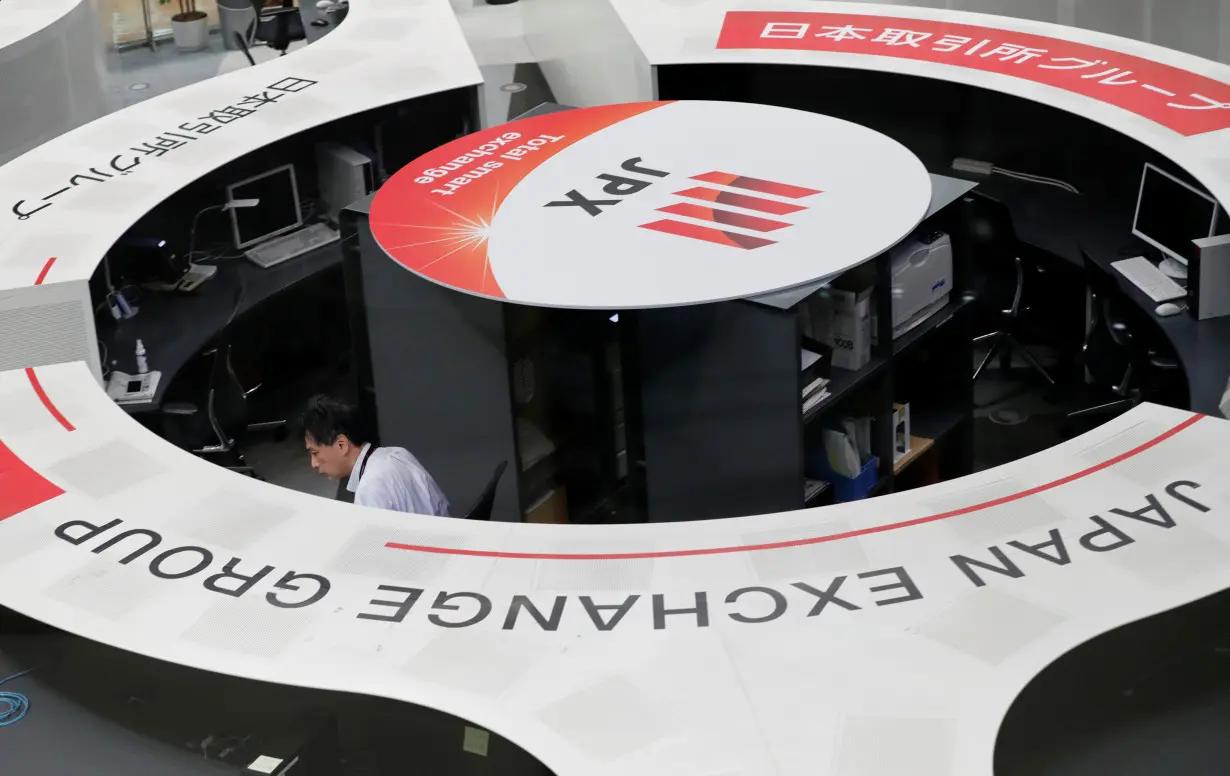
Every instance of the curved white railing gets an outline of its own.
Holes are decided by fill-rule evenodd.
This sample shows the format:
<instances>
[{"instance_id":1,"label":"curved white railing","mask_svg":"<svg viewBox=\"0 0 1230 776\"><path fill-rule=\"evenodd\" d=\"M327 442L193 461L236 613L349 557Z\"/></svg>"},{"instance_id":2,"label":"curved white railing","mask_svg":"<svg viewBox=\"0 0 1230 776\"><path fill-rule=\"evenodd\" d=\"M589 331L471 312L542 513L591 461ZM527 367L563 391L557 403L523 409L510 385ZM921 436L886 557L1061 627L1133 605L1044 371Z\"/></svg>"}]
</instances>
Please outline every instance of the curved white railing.
<instances>
[{"instance_id":1,"label":"curved white railing","mask_svg":"<svg viewBox=\"0 0 1230 776\"><path fill-rule=\"evenodd\" d=\"M876 774L906 770L919 776L990 773L996 732L1011 702L1039 671L1071 648L1119 625L1178 606L1230 586L1230 498L1223 472L1230 425L1148 404L1072 442L991 471L871 501L814 510L692 523L586 527L453 521L355 508L295 493L211 467L139 428L97 388L81 362L0 372L0 603L67 631L152 657L253 679L384 696L440 709L488 727L527 749L558 774ZM283 59L176 91L89 124L0 168L0 190L27 218L0 211L0 289L83 280L126 227L185 184L267 143L349 113L480 80L446 1L357 0L346 23L322 42ZM1221 195L1212 137L1171 137L1114 111L1090 115L1156 144ZM196 119L249 98L253 112L160 154L129 151ZM659 59L689 10L709 15L716 4L619 3L622 13L661 10L663 31L642 45ZM971 80L952 67L919 65L932 76ZM711 15L689 35L716 35ZM1171 63L1215 70L1168 53ZM901 68L897 59L859 59ZM637 35L652 26L630 18Z\"/></svg>"}]
</instances>

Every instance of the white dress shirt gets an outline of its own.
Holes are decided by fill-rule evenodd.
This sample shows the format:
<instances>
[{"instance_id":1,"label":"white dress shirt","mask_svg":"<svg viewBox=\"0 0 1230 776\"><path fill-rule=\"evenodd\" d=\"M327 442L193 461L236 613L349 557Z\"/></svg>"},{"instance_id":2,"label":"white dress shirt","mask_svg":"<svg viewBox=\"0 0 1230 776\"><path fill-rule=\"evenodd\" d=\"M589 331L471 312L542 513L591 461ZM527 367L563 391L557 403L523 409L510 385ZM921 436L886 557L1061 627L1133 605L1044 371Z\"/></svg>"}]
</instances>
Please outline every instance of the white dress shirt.
<instances>
[{"instance_id":1,"label":"white dress shirt","mask_svg":"<svg viewBox=\"0 0 1230 776\"><path fill-rule=\"evenodd\" d=\"M354 504L402 512L446 517L451 516L449 501L432 477L411 453L401 447L379 447L374 450L367 443L362 449L347 483L347 489L355 494Z\"/></svg>"}]
</instances>

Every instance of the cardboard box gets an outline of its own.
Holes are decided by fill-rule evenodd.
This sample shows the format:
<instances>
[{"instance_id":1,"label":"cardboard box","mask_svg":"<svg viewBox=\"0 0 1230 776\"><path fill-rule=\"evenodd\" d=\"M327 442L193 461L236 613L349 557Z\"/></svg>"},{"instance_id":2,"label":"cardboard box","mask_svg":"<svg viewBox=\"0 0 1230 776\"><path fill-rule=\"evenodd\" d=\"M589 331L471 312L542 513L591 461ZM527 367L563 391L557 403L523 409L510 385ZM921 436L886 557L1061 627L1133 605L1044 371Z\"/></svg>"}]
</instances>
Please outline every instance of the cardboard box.
<instances>
[{"instance_id":1,"label":"cardboard box","mask_svg":"<svg viewBox=\"0 0 1230 776\"><path fill-rule=\"evenodd\" d=\"M820 291L810 301L813 311L813 329L816 339L832 348L832 366L849 370L859 370L869 363L871 354L871 310L874 284L859 288L844 287L840 282Z\"/></svg>"},{"instance_id":2,"label":"cardboard box","mask_svg":"<svg viewBox=\"0 0 1230 776\"><path fill-rule=\"evenodd\" d=\"M569 523L566 491L562 486L549 492L525 511L525 522L534 523L565 524Z\"/></svg>"}]
</instances>

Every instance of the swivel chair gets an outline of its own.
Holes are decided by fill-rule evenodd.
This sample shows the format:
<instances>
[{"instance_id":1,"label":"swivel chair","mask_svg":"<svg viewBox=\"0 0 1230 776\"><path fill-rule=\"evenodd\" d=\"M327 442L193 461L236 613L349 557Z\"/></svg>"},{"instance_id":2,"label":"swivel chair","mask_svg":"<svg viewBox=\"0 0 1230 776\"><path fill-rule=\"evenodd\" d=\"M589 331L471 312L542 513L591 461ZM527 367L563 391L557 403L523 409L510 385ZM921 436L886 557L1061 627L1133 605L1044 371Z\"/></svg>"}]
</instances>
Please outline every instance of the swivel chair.
<instances>
[{"instance_id":1,"label":"swivel chair","mask_svg":"<svg viewBox=\"0 0 1230 776\"><path fill-rule=\"evenodd\" d=\"M465 519L474 520L490 520L497 488L500 479L507 466L507 461L501 461L496 467L490 480L478 498L465 515Z\"/></svg>"},{"instance_id":2,"label":"swivel chair","mask_svg":"<svg viewBox=\"0 0 1230 776\"><path fill-rule=\"evenodd\" d=\"M180 401L163 404L162 411L164 437L173 443L201 457L226 460L225 468L241 473L255 476L255 472L246 462L241 451L242 444L249 432L282 429L286 424L284 420L256 423L249 423L248 397L261 386L245 390L236 376L231 363L231 348L229 343L221 343L203 354L212 359L207 388L201 402Z\"/></svg>"},{"instance_id":3,"label":"swivel chair","mask_svg":"<svg viewBox=\"0 0 1230 776\"><path fill-rule=\"evenodd\" d=\"M1081 253L1087 284L1092 296L1092 319L1088 328L1084 352L1086 369L1095 384L1108 388L1116 399L1069 413L1069 419L1117 413L1131 408L1143 401L1149 393L1156 391L1165 377L1177 373L1178 363L1171 353L1154 341L1155 324L1127 296L1113 276L1081 249Z\"/></svg>"},{"instance_id":4,"label":"swivel chair","mask_svg":"<svg viewBox=\"0 0 1230 776\"><path fill-rule=\"evenodd\" d=\"M997 355L1007 365L1015 352L1052 387L1056 382L1021 342L1022 324L1021 320L1022 300L1025 291L1026 267L1019 255L1019 244L1008 208L998 201L977 192L971 192L962 199L964 232L963 236L974 264L974 274L979 280L974 289L975 303L988 309L998 316L998 329L974 338L975 343L989 343L989 349L971 378L976 382Z\"/></svg>"},{"instance_id":5,"label":"swivel chair","mask_svg":"<svg viewBox=\"0 0 1230 776\"><path fill-rule=\"evenodd\" d=\"M294 0L282 0L282 7L265 8L264 0L250 0L256 15L245 35L235 31L236 39L251 65L256 65L250 49L257 42L264 42L268 47L280 52L280 56L284 56L292 42L305 40L306 36L300 11L294 4Z\"/></svg>"}]
</instances>

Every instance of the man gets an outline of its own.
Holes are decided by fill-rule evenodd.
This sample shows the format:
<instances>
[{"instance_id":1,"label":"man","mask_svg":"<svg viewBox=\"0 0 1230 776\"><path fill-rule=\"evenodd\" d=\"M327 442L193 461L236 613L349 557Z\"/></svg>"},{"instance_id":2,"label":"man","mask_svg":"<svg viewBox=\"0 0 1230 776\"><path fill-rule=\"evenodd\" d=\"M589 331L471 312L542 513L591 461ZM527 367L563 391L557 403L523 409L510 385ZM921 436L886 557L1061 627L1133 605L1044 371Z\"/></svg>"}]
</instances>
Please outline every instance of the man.
<instances>
[{"instance_id":1,"label":"man","mask_svg":"<svg viewBox=\"0 0 1230 776\"><path fill-rule=\"evenodd\" d=\"M450 504L433 478L406 449L398 447L373 447L363 430L361 420L353 407L325 396L316 396L310 400L301 420L305 441L314 471L339 481L338 498L346 501L351 493L355 504L390 510L427 515L450 517Z\"/></svg>"}]
</instances>

